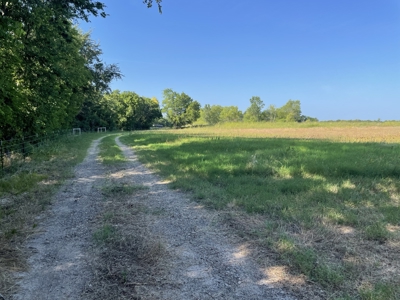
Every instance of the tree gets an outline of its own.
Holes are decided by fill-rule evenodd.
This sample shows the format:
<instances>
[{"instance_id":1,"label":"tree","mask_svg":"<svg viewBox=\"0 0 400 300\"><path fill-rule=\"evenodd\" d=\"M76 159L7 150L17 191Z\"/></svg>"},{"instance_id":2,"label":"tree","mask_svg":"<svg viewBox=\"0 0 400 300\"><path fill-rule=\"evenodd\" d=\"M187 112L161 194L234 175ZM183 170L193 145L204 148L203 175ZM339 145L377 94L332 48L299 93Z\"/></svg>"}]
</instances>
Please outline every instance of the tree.
<instances>
[{"instance_id":1,"label":"tree","mask_svg":"<svg viewBox=\"0 0 400 300\"><path fill-rule=\"evenodd\" d=\"M281 120L289 122L300 122L301 120L301 105L299 100L289 100L285 105L280 108L277 109L277 116L279 120Z\"/></svg>"},{"instance_id":2,"label":"tree","mask_svg":"<svg viewBox=\"0 0 400 300\"><path fill-rule=\"evenodd\" d=\"M106 16L104 3L91 0L0 0L0 134L0 138L10 138L16 135L41 133L69 126L79 112L87 108L97 106L103 94L107 92L109 83L122 75L116 65L107 65L100 60L101 50L87 35L83 35L74 26L74 20L79 19L88 21L90 16ZM161 0L144 0L143 2L149 7L156 2L161 13Z\"/></svg>"},{"instance_id":3,"label":"tree","mask_svg":"<svg viewBox=\"0 0 400 300\"><path fill-rule=\"evenodd\" d=\"M253 96L250 100L250 107L245 111L244 116L244 120L248 122L256 122L261 121L261 113L264 106L264 104L260 97L256 96Z\"/></svg>"},{"instance_id":4,"label":"tree","mask_svg":"<svg viewBox=\"0 0 400 300\"><path fill-rule=\"evenodd\" d=\"M99 116L110 115L116 116L114 115L113 110L109 105L118 105L119 101L114 97L105 97L103 96L110 92L110 84L112 80L121 78L122 76L118 67L114 64L108 65L101 61L102 51L98 43L96 43L90 39L90 35L87 33L85 34L81 34L82 45L80 52L84 59L85 68L90 74L89 82L86 84L80 97L83 101L75 118L74 125L76 127L80 127L85 130L92 130L98 127L108 127L111 129L117 128L117 123L107 118L104 119Z\"/></svg>"},{"instance_id":5,"label":"tree","mask_svg":"<svg viewBox=\"0 0 400 300\"><path fill-rule=\"evenodd\" d=\"M221 112L220 115L220 121L223 122L238 122L242 120L243 116L242 112L239 110L237 106L225 106L227 107L223 107Z\"/></svg>"},{"instance_id":6,"label":"tree","mask_svg":"<svg viewBox=\"0 0 400 300\"><path fill-rule=\"evenodd\" d=\"M27 31L22 27L23 34L17 41L21 48L16 48L12 45L0 46L0 67L4 84L4 89L0 89L1 111L7 111L8 118L0 119L0 134L5 138L24 133L31 134L49 131L68 126L78 112L85 96L89 94L89 84L92 80L91 74L81 53L83 46L83 40L81 34L69 21L61 24L59 20L54 21L54 26L47 26L48 21L51 25L52 16L50 10L40 9L41 15L41 21L33 22ZM13 53L11 62L6 59L7 53Z\"/></svg>"},{"instance_id":7,"label":"tree","mask_svg":"<svg viewBox=\"0 0 400 300\"><path fill-rule=\"evenodd\" d=\"M262 112L262 119L266 121L274 122L277 118L277 109L274 105L270 105L267 109Z\"/></svg>"},{"instance_id":8,"label":"tree","mask_svg":"<svg viewBox=\"0 0 400 300\"><path fill-rule=\"evenodd\" d=\"M200 114L200 106L199 102L193 100L191 97L184 93L179 94L171 89L164 89L163 94L164 98L162 102L162 112L165 113L167 120L175 127L179 128L187 124L191 124L199 118Z\"/></svg>"},{"instance_id":9,"label":"tree","mask_svg":"<svg viewBox=\"0 0 400 300\"><path fill-rule=\"evenodd\" d=\"M121 128L126 130L149 129L153 123L154 120L161 117L161 113L160 109L159 104L156 98L152 98L142 97L133 92L126 91L118 95L121 101L121 108L119 112L119 119Z\"/></svg>"},{"instance_id":10,"label":"tree","mask_svg":"<svg viewBox=\"0 0 400 300\"><path fill-rule=\"evenodd\" d=\"M112 130L118 128L127 130L144 129L149 129L155 120L162 117L158 100L155 98L149 98L140 96L134 92L128 91L120 92L119 90L115 90L110 93L103 95L98 101L86 102L83 108L82 113L78 115L75 126L80 127L85 130L93 130L98 127L106 127Z\"/></svg>"},{"instance_id":11,"label":"tree","mask_svg":"<svg viewBox=\"0 0 400 300\"><path fill-rule=\"evenodd\" d=\"M99 97L91 98L87 99L83 104L79 113L76 117L74 123L74 127L78 127L85 131L90 131L94 130L98 127L107 127L107 129L112 130L120 128L119 117L119 113L122 108L121 100L119 96L120 91L116 90L109 94L104 95Z\"/></svg>"},{"instance_id":12,"label":"tree","mask_svg":"<svg viewBox=\"0 0 400 300\"><path fill-rule=\"evenodd\" d=\"M220 122L220 115L223 109L223 107L219 105L212 105L206 104L202 110L202 115L205 122L210 125L214 125Z\"/></svg>"}]
</instances>

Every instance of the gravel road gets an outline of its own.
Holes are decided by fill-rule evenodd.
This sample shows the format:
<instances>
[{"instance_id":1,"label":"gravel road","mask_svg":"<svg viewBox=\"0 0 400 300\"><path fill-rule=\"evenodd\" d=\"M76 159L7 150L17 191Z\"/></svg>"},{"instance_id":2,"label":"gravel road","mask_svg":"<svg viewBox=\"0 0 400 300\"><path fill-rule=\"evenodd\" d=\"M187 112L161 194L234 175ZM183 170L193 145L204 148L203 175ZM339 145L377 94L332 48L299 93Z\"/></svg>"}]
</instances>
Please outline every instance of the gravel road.
<instances>
[{"instance_id":1,"label":"gravel road","mask_svg":"<svg viewBox=\"0 0 400 300\"><path fill-rule=\"evenodd\" d=\"M274 285L247 252L245 246L216 221L219 212L207 210L192 202L186 194L170 189L166 182L142 165L130 148L124 145L116 137L116 142L128 160L115 176L138 185L148 186L147 195L144 204L149 210L163 212L149 216L147 226L153 235L158 237L168 253L168 268L161 281L172 283L149 288L139 299L296 299L284 290ZM92 272L88 262L91 254L88 250L92 241L91 223L101 208L96 203L101 200L100 187L105 181L107 170L98 160L98 145L101 140L95 140L89 150L86 159L76 169L76 177L66 183L55 197L53 206L48 214L41 219L40 231L28 241L27 246L33 251L29 261L31 268L27 273L22 274L19 281L20 289L13 299L85 299L84 291L93 278Z\"/></svg>"}]
</instances>

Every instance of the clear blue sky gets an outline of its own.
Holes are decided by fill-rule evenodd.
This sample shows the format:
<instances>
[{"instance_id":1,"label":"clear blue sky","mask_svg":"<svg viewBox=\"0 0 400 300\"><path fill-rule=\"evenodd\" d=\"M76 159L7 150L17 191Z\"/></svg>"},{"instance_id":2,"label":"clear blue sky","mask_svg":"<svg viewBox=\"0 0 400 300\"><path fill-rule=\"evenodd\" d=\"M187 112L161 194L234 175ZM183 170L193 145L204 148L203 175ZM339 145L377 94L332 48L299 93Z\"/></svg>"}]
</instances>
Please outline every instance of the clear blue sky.
<instances>
[{"instance_id":1,"label":"clear blue sky","mask_svg":"<svg viewBox=\"0 0 400 300\"><path fill-rule=\"evenodd\" d=\"M81 23L80 27L85 31L92 30L92 38L100 43L104 53L104 62L118 64L124 76L122 80L113 82L112 89L133 91L147 97L157 96L161 104L163 89L170 88L178 92L184 92L202 104L237 105L243 112L249 105L249 99L253 96L260 96L266 106L273 104L280 107L290 99L301 101L303 114L324 120L351 119L387 120L400 119L400 0L218 0L163 0L163 14L159 14L157 8L147 9L141 0L102 0L107 6L108 18L92 18L91 24Z\"/></svg>"}]
</instances>

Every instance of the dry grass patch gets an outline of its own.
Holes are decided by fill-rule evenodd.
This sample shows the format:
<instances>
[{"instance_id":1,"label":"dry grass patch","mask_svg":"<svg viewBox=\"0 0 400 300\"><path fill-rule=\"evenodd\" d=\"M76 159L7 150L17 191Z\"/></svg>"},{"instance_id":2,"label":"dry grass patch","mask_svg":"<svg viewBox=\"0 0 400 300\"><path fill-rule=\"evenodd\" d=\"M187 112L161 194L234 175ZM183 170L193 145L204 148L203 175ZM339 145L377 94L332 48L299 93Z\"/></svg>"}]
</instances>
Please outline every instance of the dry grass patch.
<instances>
[{"instance_id":1,"label":"dry grass patch","mask_svg":"<svg viewBox=\"0 0 400 300\"><path fill-rule=\"evenodd\" d=\"M177 131L169 130L168 133L177 134L222 136L227 137L272 138L285 138L308 139L328 140L344 142L375 142L382 143L382 147L389 143L396 143L400 142L400 126L365 126L359 127L355 124L354 126L338 127L325 127L295 128L234 128L217 127L193 128Z\"/></svg>"},{"instance_id":2,"label":"dry grass patch","mask_svg":"<svg viewBox=\"0 0 400 300\"><path fill-rule=\"evenodd\" d=\"M100 158L104 164L108 166L108 179L101 189L103 197L103 214L99 215L93 229L93 244L91 265L95 276L86 288L84 296L88 299L141 299L145 294L148 299L154 298L154 288L161 287L162 275L166 267L166 261L167 255L161 240L150 232L148 227L150 214L144 202L147 198L148 187L136 184L132 184L126 176L123 163L125 159L121 151L115 144L114 136L104 138L100 146Z\"/></svg>"},{"instance_id":3,"label":"dry grass patch","mask_svg":"<svg viewBox=\"0 0 400 300\"><path fill-rule=\"evenodd\" d=\"M104 199L104 214L99 216L94 231L93 258L91 262L95 276L85 292L87 299L139 299L148 293L148 288L161 284L154 277L162 273L166 256L166 252L160 239L152 235L147 226L148 213L145 205L140 203L140 199L146 199L147 187L121 182L121 179L109 181L103 191Z\"/></svg>"}]
</instances>

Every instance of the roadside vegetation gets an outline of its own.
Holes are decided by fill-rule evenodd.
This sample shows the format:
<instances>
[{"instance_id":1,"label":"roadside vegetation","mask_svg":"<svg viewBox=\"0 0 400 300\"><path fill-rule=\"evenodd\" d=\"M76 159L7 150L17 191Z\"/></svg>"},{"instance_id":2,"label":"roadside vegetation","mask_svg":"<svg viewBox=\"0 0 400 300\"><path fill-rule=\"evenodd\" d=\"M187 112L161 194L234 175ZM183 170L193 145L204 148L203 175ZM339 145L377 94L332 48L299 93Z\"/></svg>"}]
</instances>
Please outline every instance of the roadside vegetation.
<instances>
[{"instance_id":1,"label":"roadside vegetation","mask_svg":"<svg viewBox=\"0 0 400 300\"><path fill-rule=\"evenodd\" d=\"M26 266L26 254L22 249L22 244L28 236L34 232L38 224L37 216L44 211L51 202L52 197L64 180L71 178L73 174L73 169L78 163L82 162L93 139L100 137L100 134L84 134L79 136L65 136L32 149L32 153L26 159L24 163L11 173L5 173L0 179L0 290L3 295L10 293L13 285L13 273L23 270Z\"/></svg>"},{"instance_id":2,"label":"roadside vegetation","mask_svg":"<svg viewBox=\"0 0 400 300\"><path fill-rule=\"evenodd\" d=\"M400 299L400 263L397 256L400 251L400 168L398 123L368 126L333 122L325 127L303 128L261 128L261 130L228 126L167 131L139 132L121 137L123 142L133 147L141 160L171 181L171 186L191 193L194 199L211 208L231 211L226 221L231 223L233 228L241 228L238 233L262 248L268 248L278 255L280 261L289 266L291 271L306 276L307 281L316 283L325 290L329 299ZM246 218L235 218L235 211L248 213ZM252 219L262 220L256 226Z\"/></svg>"}]
</instances>

